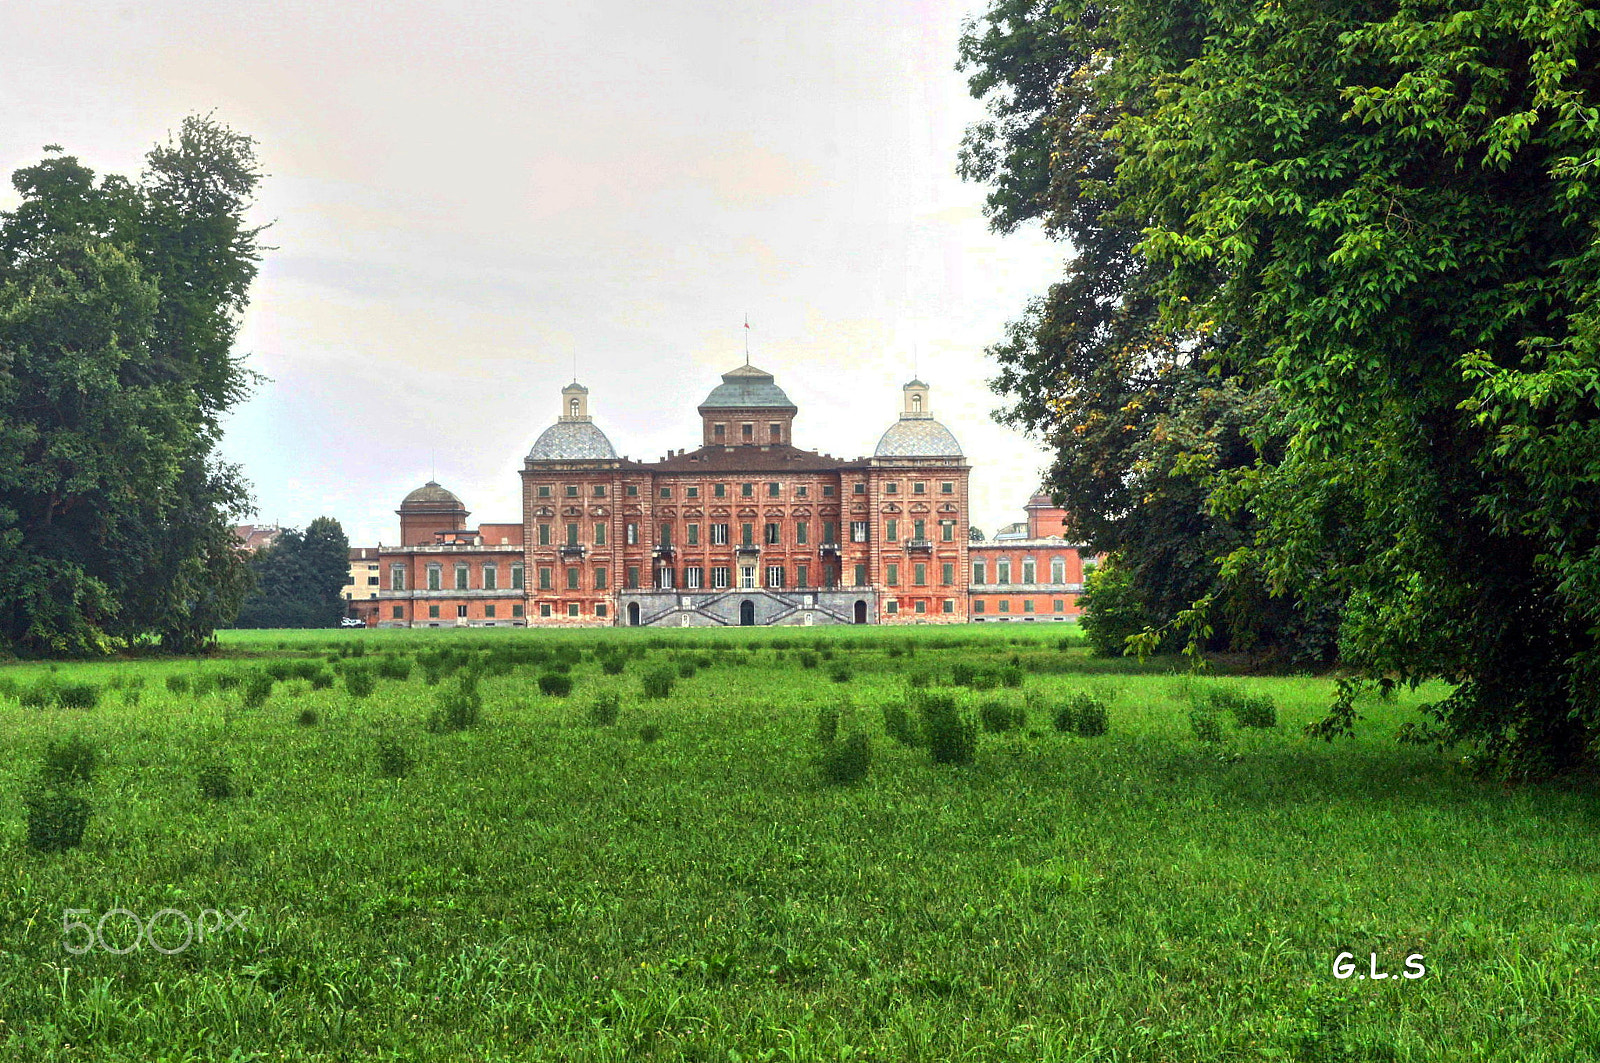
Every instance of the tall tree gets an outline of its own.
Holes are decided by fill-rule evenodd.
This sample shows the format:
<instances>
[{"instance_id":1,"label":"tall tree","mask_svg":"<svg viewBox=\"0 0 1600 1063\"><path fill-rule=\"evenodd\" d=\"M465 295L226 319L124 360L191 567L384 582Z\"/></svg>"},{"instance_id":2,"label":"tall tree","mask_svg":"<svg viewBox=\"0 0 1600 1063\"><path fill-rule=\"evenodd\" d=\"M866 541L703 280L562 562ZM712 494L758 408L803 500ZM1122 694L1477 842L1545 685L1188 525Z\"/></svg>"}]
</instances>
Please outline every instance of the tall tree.
<instances>
[{"instance_id":1,"label":"tall tree","mask_svg":"<svg viewBox=\"0 0 1600 1063\"><path fill-rule=\"evenodd\" d=\"M248 504L239 470L216 460L220 416L242 397L252 380L231 349L259 256L258 231L244 220L259 175L251 140L204 118L189 118L173 141L152 151L138 183L114 175L102 179L60 149L12 177L23 202L0 218L0 646L35 654L89 654L154 638L174 650L197 650L235 610L248 580L231 529Z\"/></svg>"},{"instance_id":2,"label":"tall tree","mask_svg":"<svg viewBox=\"0 0 1600 1063\"><path fill-rule=\"evenodd\" d=\"M340 594L349 577L349 542L337 520L319 516L303 531L287 528L271 545L257 552L249 561L256 583L239 608L237 626L244 628L298 628L335 626L346 610Z\"/></svg>"}]
</instances>

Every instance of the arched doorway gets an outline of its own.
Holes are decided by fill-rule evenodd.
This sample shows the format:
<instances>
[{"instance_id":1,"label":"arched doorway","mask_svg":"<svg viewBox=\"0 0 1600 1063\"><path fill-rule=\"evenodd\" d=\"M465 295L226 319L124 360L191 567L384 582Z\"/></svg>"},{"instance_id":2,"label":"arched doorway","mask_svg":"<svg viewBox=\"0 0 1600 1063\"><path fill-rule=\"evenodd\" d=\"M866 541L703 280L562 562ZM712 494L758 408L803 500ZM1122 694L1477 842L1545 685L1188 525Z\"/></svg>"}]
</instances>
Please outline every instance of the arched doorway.
<instances>
[{"instance_id":1,"label":"arched doorway","mask_svg":"<svg viewBox=\"0 0 1600 1063\"><path fill-rule=\"evenodd\" d=\"M628 624L631 626L640 626L640 607L638 602L633 602L628 604Z\"/></svg>"},{"instance_id":2,"label":"arched doorway","mask_svg":"<svg viewBox=\"0 0 1600 1063\"><path fill-rule=\"evenodd\" d=\"M753 601L746 599L741 602L740 607L740 626L753 626L755 623L755 607Z\"/></svg>"},{"instance_id":3,"label":"arched doorway","mask_svg":"<svg viewBox=\"0 0 1600 1063\"><path fill-rule=\"evenodd\" d=\"M854 622L857 624L865 624L867 621L867 603L863 600L859 600L855 603L854 610Z\"/></svg>"}]
</instances>

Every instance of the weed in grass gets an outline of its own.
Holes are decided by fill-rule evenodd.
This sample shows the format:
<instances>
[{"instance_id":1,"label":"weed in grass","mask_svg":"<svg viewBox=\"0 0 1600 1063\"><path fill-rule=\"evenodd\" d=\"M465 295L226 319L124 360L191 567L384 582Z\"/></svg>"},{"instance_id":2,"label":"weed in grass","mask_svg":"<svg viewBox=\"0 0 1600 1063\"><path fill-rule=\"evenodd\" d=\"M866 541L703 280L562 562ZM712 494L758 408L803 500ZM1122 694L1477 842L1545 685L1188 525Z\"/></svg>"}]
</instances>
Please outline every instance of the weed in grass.
<instances>
[{"instance_id":1,"label":"weed in grass","mask_svg":"<svg viewBox=\"0 0 1600 1063\"><path fill-rule=\"evenodd\" d=\"M26 845L39 852L60 852L80 846L93 809L90 801L80 794L61 788L47 788L27 791L23 797Z\"/></svg>"},{"instance_id":2,"label":"weed in grass","mask_svg":"<svg viewBox=\"0 0 1600 1063\"><path fill-rule=\"evenodd\" d=\"M50 741L46 747L41 761L40 778L45 785L58 788L90 783L99 762L99 752L83 737L75 734L63 742Z\"/></svg>"},{"instance_id":3,"label":"weed in grass","mask_svg":"<svg viewBox=\"0 0 1600 1063\"><path fill-rule=\"evenodd\" d=\"M119 691L119 697L123 705L130 707L136 707L139 705L143 691L137 687L129 687Z\"/></svg>"},{"instance_id":4,"label":"weed in grass","mask_svg":"<svg viewBox=\"0 0 1600 1063\"><path fill-rule=\"evenodd\" d=\"M675 672L670 668L661 667L653 669L645 673L642 680L643 692L645 697L655 699L668 698L671 694L675 679Z\"/></svg>"},{"instance_id":5,"label":"weed in grass","mask_svg":"<svg viewBox=\"0 0 1600 1063\"><path fill-rule=\"evenodd\" d=\"M805 669L814 669L818 666L819 658L815 652L811 651L800 651L797 656L801 667Z\"/></svg>"},{"instance_id":6,"label":"weed in grass","mask_svg":"<svg viewBox=\"0 0 1600 1063\"><path fill-rule=\"evenodd\" d=\"M387 734L380 734L376 741L376 772L382 778L402 778L409 774L415 766L415 758L397 738Z\"/></svg>"},{"instance_id":7,"label":"weed in grass","mask_svg":"<svg viewBox=\"0 0 1600 1063\"><path fill-rule=\"evenodd\" d=\"M923 719L923 731L932 761L937 764L971 764L975 758L977 728L971 719L961 712L953 696L940 694L924 694L920 700L920 709Z\"/></svg>"},{"instance_id":8,"label":"weed in grass","mask_svg":"<svg viewBox=\"0 0 1600 1063\"><path fill-rule=\"evenodd\" d=\"M573 679L571 675L554 672L548 672L539 676L537 683L540 692L546 696L565 697L569 696L573 687Z\"/></svg>"},{"instance_id":9,"label":"weed in grass","mask_svg":"<svg viewBox=\"0 0 1600 1063\"><path fill-rule=\"evenodd\" d=\"M602 672L607 675L618 675L622 674L625 668L625 661L620 657L607 657L601 663Z\"/></svg>"},{"instance_id":10,"label":"weed in grass","mask_svg":"<svg viewBox=\"0 0 1600 1063\"><path fill-rule=\"evenodd\" d=\"M315 710L307 708L302 710L297 717L297 723L303 727L315 727L319 722L319 715Z\"/></svg>"},{"instance_id":11,"label":"weed in grass","mask_svg":"<svg viewBox=\"0 0 1600 1063\"><path fill-rule=\"evenodd\" d=\"M1000 683L1000 675L991 671L978 671L973 676L969 685L972 690L982 692L994 690Z\"/></svg>"},{"instance_id":12,"label":"weed in grass","mask_svg":"<svg viewBox=\"0 0 1600 1063\"><path fill-rule=\"evenodd\" d=\"M838 785L850 785L862 781L870 770L872 755L871 744L866 734L854 731L841 741L828 741L817 760L818 766L824 779L830 783Z\"/></svg>"},{"instance_id":13,"label":"weed in grass","mask_svg":"<svg viewBox=\"0 0 1600 1063\"><path fill-rule=\"evenodd\" d=\"M458 675L456 687L439 694L438 705L428 722L427 729L434 733L455 732L472 728L480 722L482 701L477 685L476 677L469 671Z\"/></svg>"},{"instance_id":14,"label":"weed in grass","mask_svg":"<svg viewBox=\"0 0 1600 1063\"><path fill-rule=\"evenodd\" d=\"M190 688L195 697L205 697L213 693L217 688L217 674L208 672L203 672L194 677Z\"/></svg>"},{"instance_id":15,"label":"weed in grass","mask_svg":"<svg viewBox=\"0 0 1600 1063\"><path fill-rule=\"evenodd\" d=\"M620 696L614 691L601 692L590 706L588 714L589 721L592 725L605 727L614 726L618 719L620 704Z\"/></svg>"},{"instance_id":16,"label":"weed in grass","mask_svg":"<svg viewBox=\"0 0 1600 1063\"><path fill-rule=\"evenodd\" d=\"M413 665L412 658L405 656L391 654L378 658L375 664L375 670L377 675L382 678L391 680L402 681L409 679Z\"/></svg>"},{"instance_id":17,"label":"weed in grass","mask_svg":"<svg viewBox=\"0 0 1600 1063\"><path fill-rule=\"evenodd\" d=\"M68 709L90 710L98 706L101 694L101 687L93 683L64 683L57 686L55 700L60 707Z\"/></svg>"},{"instance_id":18,"label":"weed in grass","mask_svg":"<svg viewBox=\"0 0 1600 1063\"><path fill-rule=\"evenodd\" d=\"M309 681L312 690L317 690L329 689L333 686L335 678L331 673L325 670L320 669L312 675Z\"/></svg>"},{"instance_id":19,"label":"weed in grass","mask_svg":"<svg viewBox=\"0 0 1600 1063\"><path fill-rule=\"evenodd\" d=\"M988 700L979 706L978 715L984 730L994 734L1019 729L1026 723L1026 713L1022 706L999 700Z\"/></svg>"},{"instance_id":20,"label":"weed in grass","mask_svg":"<svg viewBox=\"0 0 1600 1063\"><path fill-rule=\"evenodd\" d=\"M951 679L951 685L969 687L973 684L976 674L976 670L970 663L959 662L952 666Z\"/></svg>"},{"instance_id":21,"label":"weed in grass","mask_svg":"<svg viewBox=\"0 0 1600 1063\"><path fill-rule=\"evenodd\" d=\"M361 666L351 666L344 669L344 679L347 692L353 697L359 699L365 699L373 693L376 685L376 680L372 672Z\"/></svg>"},{"instance_id":22,"label":"weed in grass","mask_svg":"<svg viewBox=\"0 0 1600 1063\"><path fill-rule=\"evenodd\" d=\"M1217 715L1230 713L1240 728L1271 728L1276 726L1277 720L1276 703L1268 696L1248 695L1233 687L1220 687L1209 691L1202 707Z\"/></svg>"},{"instance_id":23,"label":"weed in grass","mask_svg":"<svg viewBox=\"0 0 1600 1063\"><path fill-rule=\"evenodd\" d=\"M167 690L173 694L182 695L188 692L190 688L190 681L187 676L179 674L171 674L165 677L165 685Z\"/></svg>"},{"instance_id":24,"label":"weed in grass","mask_svg":"<svg viewBox=\"0 0 1600 1063\"><path fill-rule=\"evenodd\" d=\"M829 677L834 683L843 684L851 682L853 678L853 673L847 665L841 663L832 666L829 670Z\"/></svg>"},{"instance_id":25,"label":"weed in grass","mask_svg":"<svg viewBox=\"0 0 1600 1063\"><path fill-rule=\"evenodd\" d=\"M885 733L900 744L910 747L919 746L919 737L905 705L898 702L891 702L884 705L882 709Z\"/></svg>"},{"instance_id":26,"label":"weed in grass","mask_svg":"<svg viewBox=\"0 0 1600 1063\"><path fill-rule=\"evenodd\" d=\"M660 726L653 723L642 725L639 732L640 741L646 744L654 743L659 740L662 735L662 730Z\"/></svg>"},{"instance_id":27,"label":"weed in grass","mask_svg":"<svg viewBox=\"0 0 1600 1063\"><path fill-rule=\"evenodd\" d=\"M839 710L835 707L830 705L821 707L818 711L816 731L817 739L822 745L829 745L833 743L837 735L839 723Z\"/></svg>"},{"instance_id":28,"label":"weed in grass","mask_svg":"<svg viewBox=\"0 0 1600 1063\"><path fill-rule=\"evenodd\" d=\"M999 677L1002 685L1008 688L1016 688L1022 686L1024 679L1024 673L1022 669L1016 662L1015 654L1013 657L1013 664L1002 670Z\"/></svg>"},{"instance_id":29,"label":"weed in grass","mask_svg":"<svg viewBox=\"0 0 1600 1063\"><path fill-rule=\"evenodd\" d=\"M696 664L692 661L683 661L678 664L678 674L680 678L688 679L694 677L697 671Z\"/></svg>"},{"instance_id":30,"label":"weed in grass","mask_svg":"<svg viewBox=\"0 0 1600 1063\"><path fill-rule=\"evenodd\" d=\"M241 684L243 676L235 672L220 672L215 674L215 682L217 689L226 691L233 689Z\"/></svg>"},{"instance_id":31,"label":"weed in grass","mask_svg":"<svg viewBox=\"0 0 1600 1063\"><path fill-rule=\"evenodd\" d=\"M202 766L197 775L197 785L200 796L214 800L222 800L232 798L235 794L231 766L224 763L213 763Z\"/></svg>"},{"instance_id":32,"label":"weed in grass","mask_svg":"<svg viewBox=\"0 0 1600 1063\"><path fill-rule=\"evenodd\" d=\"M1221 742L1223 738L1223 728L1217 715L1210 710L1196 707L1189 712L1189 721L1194 737L1202 742L1215 743Z\"/></svg>"},{"instance_id":33,"label":"weed in grass","mask_svg":"<svg viewBox=\"0 0 1600 1063\"><path fill-rule=\"evenodd\" d=\"M260 708L266 701L270 695L274 684L274 676L268 672L263 671L250 673L243 685L242 698L242 706L249 709Z\"/></svg>"}]
</instances>

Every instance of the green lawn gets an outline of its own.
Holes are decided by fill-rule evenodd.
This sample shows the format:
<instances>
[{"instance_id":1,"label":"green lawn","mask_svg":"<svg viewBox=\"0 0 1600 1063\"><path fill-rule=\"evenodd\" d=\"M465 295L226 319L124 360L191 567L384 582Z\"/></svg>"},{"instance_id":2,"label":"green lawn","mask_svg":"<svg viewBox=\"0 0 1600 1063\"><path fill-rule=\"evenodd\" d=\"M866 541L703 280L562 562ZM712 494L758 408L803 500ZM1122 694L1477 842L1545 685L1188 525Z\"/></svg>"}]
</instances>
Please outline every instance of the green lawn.
<instances>
[{"instance_id":1,"label":"green lawn","mask_svg":"<svg viewBox=\"0 0 1600 1063\"><path fill-rule=\"evenodd\" d=\"M1481 785L1433 752L1395 745L1392 734L1441 688L1365 705L1357 739L1328 745L1300 733L1328 701L1331 683L1318 679L1187 679L1160 663L1089 660L1056 626L988 625L967 628L565 632L423 631L229 633L224 659L0 668L20 694L39 681L109 683L96 708L26 707L0 693L0 1058L24 1060L354 1059L743 1060L1587 1060L1600 1056L1596 802L1585 792ZM969 708L996 698L1029 708L1023 729L980 736L975 764L945 767L885 736L881 707L907 700L913 677ZM38 776L44 743L78 731L102 751L83 847L46 855L25 847L22 796ZM95 924L110 909L249 912L181 951L67 952L62 913ZM402 655L415 663L408 680L380 679L368 698L290 678L258 708L243 707L244 685L194 695L194 678L318 660L328 670ZM478 726L437 734L424 726L461 672L430 685L416 656L444 648L487 662ZM1204 744L1190 730L1190 704L1218 685L1275 699L1279 725ZM868 732L875 757L864 783L827 786L816 771L818 709L844 704L843 727ZM1110 733L1093 739L1055 731L1054 708L1081 690L1109 704ZM506 658L579 655L571 697L541 696L535 680L550 667ZM1021 675L1022 686L979 691L947 686L959 666ZM417 760L405 778L379 777L375 749L384 734ZM641 696L646 671L693 664L666 700ZM232 767L233 798L203 798L196 776L216 763ZM608 690L622 698L615 726L591 725L589 708ZM1333 976L1342 951L1366 974L1374 952L1388 980ZM621 675L603 675L598 645L630 652ZM132 941L124 915L104 924L114 948ZM168 915L156 943L181 941L179 917ZM1398 977L1410 954L1423 956L1423 977ZM336 645L366 656L325 663Z\"/></svg>"}]
</instances>

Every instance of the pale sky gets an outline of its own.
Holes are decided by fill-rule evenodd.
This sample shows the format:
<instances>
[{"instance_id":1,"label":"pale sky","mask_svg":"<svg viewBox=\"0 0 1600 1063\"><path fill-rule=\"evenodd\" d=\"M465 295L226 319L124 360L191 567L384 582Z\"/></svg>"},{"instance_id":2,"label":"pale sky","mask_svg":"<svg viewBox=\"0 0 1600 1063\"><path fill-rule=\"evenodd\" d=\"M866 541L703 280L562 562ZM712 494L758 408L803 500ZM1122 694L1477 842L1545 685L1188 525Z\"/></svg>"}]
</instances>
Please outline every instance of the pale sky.
<instances>
[{"instance_id":1,"label":"pale sky","mask_svg":"<svg viewBox=\"0 0 1600 1063\"><path fill-rule=\"evenodd\" d=\"M575 360L595 417L620 453L644 461L699 444L698 402L742 357L747 314L752 363L773 373L799 409L794 443L845 458L869 454L900 408L900 386L916 372L933 386L932 410L958 437L972 465L972 521L986 531L1018 519L1048 460L1042 448L991 420L993 367L982 351L1059 272L1065 249L1032 232L993 237L980 213L983 190L954 176L961 129L981 113L954 67L961 19L982 9L967 0L809 0L803 3L618 2L341 4L298 0L153 0L143 4L29 0L0 12L0 168L6 176L56 142L99 172L137 173L143 153L189 114L206 112L256 138L266 172L256 218L274 223L239 348L269 381L229 418L224 449L253 482L259 521L301 526L323 513L340 519L354 546L396 541L399 499L432 476L463 498L475 522L519 521L519 467L535 436L554 420ZM7 179L0 209L17 202Z\"/></svg>"}]
</instances>

